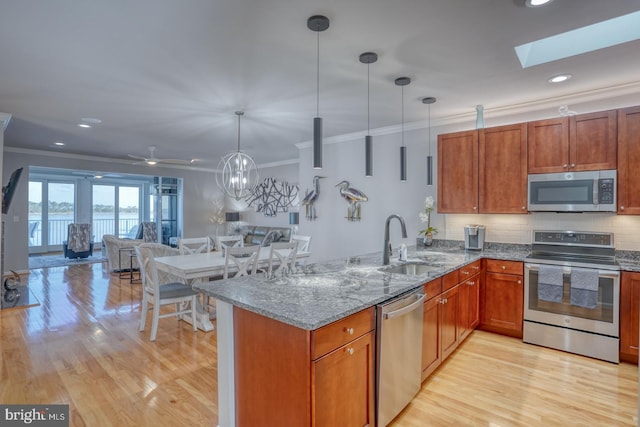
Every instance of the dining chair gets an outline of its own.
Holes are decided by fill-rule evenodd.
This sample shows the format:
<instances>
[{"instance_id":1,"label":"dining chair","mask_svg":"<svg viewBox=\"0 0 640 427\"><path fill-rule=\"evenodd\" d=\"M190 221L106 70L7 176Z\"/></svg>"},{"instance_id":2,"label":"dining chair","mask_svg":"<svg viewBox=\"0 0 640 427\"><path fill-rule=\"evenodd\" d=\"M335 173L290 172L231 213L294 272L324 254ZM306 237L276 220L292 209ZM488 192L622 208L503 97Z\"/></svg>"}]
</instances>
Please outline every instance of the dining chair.
<instances>
[{"instance_id":1,"label":"dining chair","mask_svg":"<svg viewBox=\"0 0 640 427\"><path fill-rule=\"evenodd\" d=\"M241 247L230 247L226 249L223 279L226 279L230 277L239 277L251 274L255 274L257 270L260 246ZM230 267L236 267L237 271L234 275L230 276Z\"/></svg>"},{"instance_id":2,"label":"dining chair","mask_svg":"<svg viewBox=\"0 0 640 427\"><path fill-rule=\"evenodd\" d=\"M290 241L293 242L297 242L298 244L297 252L309 252L310 246L311 236L297 235L292 235ZM302 260L296 260L296 266L306 266L306 258Z\"/></svg>"},{"instance_id":3,"label":"dining chair","mask_svg":"<svg viewBox=\"0 0 640 427\"><path fill-rule=\"evenodd\" d=\"M211 251L211 240L207 235L206 237L188 238L184 238L180 239L178 243L179 249L181 255L190 254L205 253Z\"/></svg>"},{"instance_id":4,"label":"dining chair","mask_svg":"<svg viewBox=\"0 0 640 427\"><path fill-rule=\"evenodd\" d=\"M224 249L232 247L244 247L244 241L242 235L230 235L226 236L216 236L216 249L220 251L224 251Z\"/></svg>"},{"instance_id":5,"label":"dining chair","mask_svg":"<svg viewBox=\"0 0 640 427\"><path fill-rule=\"evenodd\" d=\"M190 314L193 325L193 332L197 331L196 315L197 299L199 292L194 290L189 286L183 283L171 280L171 276L165 273L160 274L155 263L154 257L176 255L178 251L165 245L157 243L144 243L135 247L141 274L143 294L139 330L144 332L149 304L152 304L153 311L152 326L150 340L155 342L160 318L175 316L182 319L185 314ZM175 304L175 311L159 313L161 306Z\"/></svg>"},{"instance_id":6,"label":"dining chair","mask_svg":"<svg viewBox=\"0 0 640 427\"><path fill-rule=\"evenodd\" d=\"M296 235L292 235L290 239L291 242L295 241L298 242L298 251L303 252L308 252L310 246L311 236Z\"/></svg>"},{"instance_id":7,"label":"dining chair","mask_svg":"<svg viewBox=\"0 0 640 427\"><path fill-rule=\"evenodd\" d=\"M292 273L295 269L296 257L298 243L294 241L295 242L275 242L271 244L270 248L269 263L267 272L270 277L272 277L278 274Z\"/></svg>"}]
</instances>

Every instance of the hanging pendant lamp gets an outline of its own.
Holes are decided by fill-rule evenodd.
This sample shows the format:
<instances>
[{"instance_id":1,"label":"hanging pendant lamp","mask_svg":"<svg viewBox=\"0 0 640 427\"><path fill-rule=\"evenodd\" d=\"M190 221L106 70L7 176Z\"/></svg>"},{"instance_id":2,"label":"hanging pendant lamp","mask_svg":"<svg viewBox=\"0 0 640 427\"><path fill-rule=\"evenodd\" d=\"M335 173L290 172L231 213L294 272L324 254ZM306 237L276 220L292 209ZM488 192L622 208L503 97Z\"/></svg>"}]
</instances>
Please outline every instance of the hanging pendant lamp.
<instances>
[{"instance_id":1,"label":"hanging pendant lamp","mask_svg":"<svg viewBox=\"0 0 640 427\"><path fill-rule=\"evenodd\" d=\"M422 102L428 106L428 145L427 168L427 185L429 186L433 185L433 170L431 150L431 116L430 112L431 104L436 102L436 97L426 97L422 99Z\"/></svg>"},{"instance_id":2,"label":"hanging pendant lamp","mask_svg":"<svg viewBox=\"0 0 640 427\"><path fill-rule=\"evenodd\" d=\"M316 80L317 86L316 90L317 98L316 108L317 106L316 116L313 121L313 169L322 169L322 119L319 114L319 72L320 52L319 33L329 28L330 22L327 17L320 15L314 15L307 19L307 25L310 30L317 32L317 78Z\"/></svg>"},{"instance_id":3,"label":"hanging pendant lamp","mask_svg":"<svg viewBox=\"0 0 640 427\"><path fill-rule=\"evenodd\" d=\"M370 134L370 80L369 65L376 62L378 58L377 54L373 52L365 52L358 57L361 63L367 64L367 134L365 137L365 176L369 177L373 176L373 156L372 137Z\"/></svg>"},{"instance_id":4,"label":"hanging pendant lamp","mask_svg":"<svg viewBox=\"0 0 640 427\"><path fill-rule=\"evenodd\" d=\"M404 144L404 86L410 84L411 80L409 77L400 77L395 80L395 84L402 87L402 137L401 135L402 141L400 149L400 181L407 181L407 152L406 147Z\"/></svg>"},{"instance_id":5,"label":"hanging pendant lamp","mask_svg":"<svg viewBox=\"0 0 640 427\"><path fill-rule=\"evenodd\" d=\"M219 187L225 194L239 201L240 200L247 197L252 194L258 182L258 172L256 164L250 156L240 151L240 119L245 113L241 111L234 112L238 118L238 133L237 152L233 152L228 154L221 159L218 165L218 173L216 176L216 180Z\"/></svg>"}]
</instances>

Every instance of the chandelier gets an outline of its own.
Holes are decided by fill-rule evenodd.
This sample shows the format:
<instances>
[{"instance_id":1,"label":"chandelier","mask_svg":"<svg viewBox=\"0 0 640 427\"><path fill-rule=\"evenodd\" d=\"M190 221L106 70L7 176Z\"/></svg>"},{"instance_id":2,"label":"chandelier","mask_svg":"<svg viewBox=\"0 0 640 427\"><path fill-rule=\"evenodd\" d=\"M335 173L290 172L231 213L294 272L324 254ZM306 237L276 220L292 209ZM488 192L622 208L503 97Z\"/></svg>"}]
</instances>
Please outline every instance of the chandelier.
<instances>
[{"instance_id":1,"label":"chandelier","mask_svg":"<svg viewBox=\"0 0 640 427\"><path fill-rule=\"evenodd\" d=\"M237 200L245 198L252 194L258 182L258 173L256 165L252 158L248 155L240 151L240 119L245 113L241 111L234 112L238 117L238 133L237 152L233 152L226 155L221 159L218 165L218 172L216 176L217 186L227 195Z\"/></svg>"}]
</instances>

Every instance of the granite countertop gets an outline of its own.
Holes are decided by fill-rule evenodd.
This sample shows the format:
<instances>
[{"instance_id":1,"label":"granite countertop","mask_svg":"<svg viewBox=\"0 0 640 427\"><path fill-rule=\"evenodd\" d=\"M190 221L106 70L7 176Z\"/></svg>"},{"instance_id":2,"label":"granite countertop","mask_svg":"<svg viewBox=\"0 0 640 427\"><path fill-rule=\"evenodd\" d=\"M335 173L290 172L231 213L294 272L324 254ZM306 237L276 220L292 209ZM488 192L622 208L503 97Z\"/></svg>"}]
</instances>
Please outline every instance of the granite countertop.
<instances>
[{"instance_id":1,"label":"granite countertop","mask_svg":"<svg viewBox=\"0 0 640 427\"><path fill-rule=\"evenodd\" d=\"M409 247L408 261L426 262L436 268L426 274L413 276L382 271L382 253L378 252L319 264L308 265L295 274L270 278L263 274L259 274L230 279L194 284L195 288L214 298L282 322L307 330L315 330L325 325L419 287L425 283L481 258L492 258L519 261L523 261L530 251L528 245L489 245L484 251L465 251L457 247L435 247L428 249L421 247ZM390 266L399 264L396 253L391 259Z\"/></svg>"}]
</instances>

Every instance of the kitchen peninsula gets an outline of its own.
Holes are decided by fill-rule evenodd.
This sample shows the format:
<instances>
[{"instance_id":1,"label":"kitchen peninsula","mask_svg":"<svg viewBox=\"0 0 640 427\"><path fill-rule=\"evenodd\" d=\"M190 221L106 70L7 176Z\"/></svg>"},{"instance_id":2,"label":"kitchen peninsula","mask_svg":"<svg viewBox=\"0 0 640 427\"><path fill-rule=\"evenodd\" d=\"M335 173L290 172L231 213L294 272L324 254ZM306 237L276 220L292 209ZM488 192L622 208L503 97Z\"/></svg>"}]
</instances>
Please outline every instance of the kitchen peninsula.
<instances>
[{"instance_id":1,"label":"kitchen peninsula","mask_svg":"<svg viewBox=\"0 0 640 427\"><path fill-rule=\"evenodd\" d=\"M382 264L382 253L374 253L321 264L308 265L300 273L268 279L265 275L246 276L236 279L197 284L199 290L217 299L219 415L221 426L268 425L325 425L348 425L342 421L335 424L338 416L366 420L373 425L374 352L375 344L375 305L422 286L470 264L478 265L481 258L522 261L528 253L528 246L513 245L507 249L486 250L482 252L467 252L457 249L435 251L411 248L408 260L428 264L434 268L422 276L389 273ZM390 265L397 264L397 259L393 258ZM351 356L347 361L342 355Z\"/></svg>"}]
</instances>

